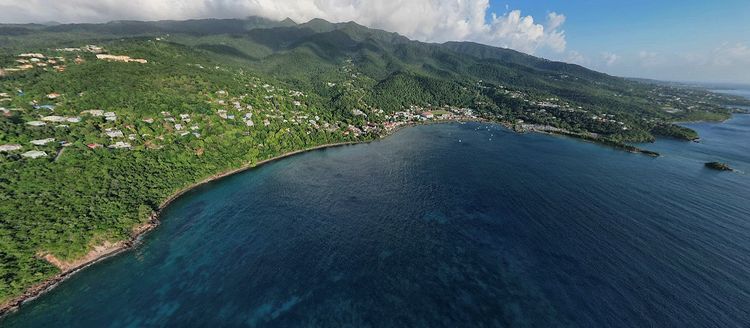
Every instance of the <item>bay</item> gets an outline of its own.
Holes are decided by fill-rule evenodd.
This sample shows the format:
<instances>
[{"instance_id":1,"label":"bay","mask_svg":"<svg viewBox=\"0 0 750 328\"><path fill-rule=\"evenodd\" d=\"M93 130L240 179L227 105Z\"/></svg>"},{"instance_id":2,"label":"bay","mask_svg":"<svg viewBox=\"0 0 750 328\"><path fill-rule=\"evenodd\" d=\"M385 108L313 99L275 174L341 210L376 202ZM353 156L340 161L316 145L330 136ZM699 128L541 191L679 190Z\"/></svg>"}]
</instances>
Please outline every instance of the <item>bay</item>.
<instances>
[{"instance_id":1,"label":"bay","mask_svg":"<svg viewBox=\"0 0 750 328\"><path fill-rule=\"evenodd\" d=\"M659 158L637 155L574 139L537 134L517 134L498 126L478 123L429 125L405 129L388 138L373 143L316 151L281 160L198 188L181 197L164 211L161 225L134 250L105 261L79 273L1 322L3 327L271 326L368 326L379 327L534 326L630 327L639 326L719 327L742 326L750 321L750 179L746 173L716 172L703 167L704 161L723 160L739 170L750 173L750 115L737 115L728 122L688 124L702 135L702 143L662 140L648 147L665 155Z\"/></svg>"}]
</instances>

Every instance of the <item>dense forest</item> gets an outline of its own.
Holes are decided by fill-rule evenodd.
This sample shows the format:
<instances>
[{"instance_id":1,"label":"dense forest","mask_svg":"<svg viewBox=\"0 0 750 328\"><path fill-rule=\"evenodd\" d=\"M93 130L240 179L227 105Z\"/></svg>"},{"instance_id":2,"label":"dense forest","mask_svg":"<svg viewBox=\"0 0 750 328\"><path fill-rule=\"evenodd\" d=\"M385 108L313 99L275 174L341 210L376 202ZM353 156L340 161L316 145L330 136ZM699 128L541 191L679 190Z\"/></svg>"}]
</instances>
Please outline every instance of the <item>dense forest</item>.
<instances>
[{"instance_id":1,"label":"dense forest","mask_svg":"<svg viewBox=\"0 0 750 328\"><path fill-rule=\"evenodd\" d=\"M695 89L633 81L594 72L579 66L545 60L510 50L469 43L426 44L351 23L334 24L317 19L300 25L289 20L277 22L254 17L241 20L211 20L55 25L0 25L0 238L0 304L60 270L42 258L49 253L62 260L77 259L102 242L128 239L134 227L146 221L165 199L178 190L217 173L249 165L284 153L331 143L365 141L384 136L396 125L440 119L482 119L512 125L539 126L570 135L579 135L608 144L653 141L656 135L692 140L699 137L691 130L672 123L679 121L726 118L732 113L727 104L748 105L745 100Z\"/></svg>"}]
</instances>

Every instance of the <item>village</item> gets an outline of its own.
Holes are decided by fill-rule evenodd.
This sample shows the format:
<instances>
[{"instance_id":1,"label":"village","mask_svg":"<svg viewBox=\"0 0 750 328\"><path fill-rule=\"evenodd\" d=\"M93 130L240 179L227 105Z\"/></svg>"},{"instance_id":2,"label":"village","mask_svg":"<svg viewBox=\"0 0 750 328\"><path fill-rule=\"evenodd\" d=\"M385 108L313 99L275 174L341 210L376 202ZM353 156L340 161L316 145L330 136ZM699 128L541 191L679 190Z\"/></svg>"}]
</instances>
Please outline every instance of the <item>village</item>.
<instances>
[{"instance_id":1,"label":"village","mask_svg":"<svg viewBox=\"0 0 750 328\"><path fill-rule=\"evenodd\" d=\"M346 60L339 69L344 80L323 82L328 88L358 98L348 117L335 117L322 108L312 105L304 92L272 85L254 77L244 84L244 92L217 89L199 95L211 112L192 112L181 109L163 110L157 113L125 112L104 108L75 108L78 95L53 92L33 96L20 89L0 88L0 114L22 123L25 133L13 138L6 136L0 140L0 151L7 160L25 158L29 159L48 158L60 159L66 146L83 145L90 150L104 149L115 150L157 150L177 140L186 143L220 134L248 136L261 130L289 134L299 133L309 136L319 134L335 134L353 140L382 137L403 126L417 123L487 119L518 126L521 130L531 130L543 132L567 132L572 129L594 134L628 133L633 127L633 121L621 115L589 109L555 97L531 95L519 89L476 82L475 89L482 91L491 89L509 99L521 102L522 107L509 112L490 115L478 110L447 105L413 105L394 112L386 112L362 102L362 78L352 60ZM57 48L47 53L31 52L18 54L14 60L16 66L2 68L2 75L38 69L45 74L63 74L70 65L86 65L88 60L107 62L113 65L149 65L147 58L134 58L127 54L113 54L103 47L94 44L73 48ZM697 109L711 100L699 97L713 97L710 93L675 94L664 88L655 88L653 92L654 102L661 106L666 114L674 114ZM653 117L635 123L649 125L662 124L669 121ZM204 69L204 65L185 63L189 66ZM487 104L476 102L478 108ZM264 141L256 145L263 148ZM100 131L94 135L88 131Z\"/></svg>"},{"instance_id":2,"label":"village","mask_svg":"<svg viewBox=\"0 0 750 328\"><path fill-rule=\"evenodd\" d=\"M246 92L237 94L221 89L201 95L211 113L197 113L180 110L165 110L153 115L129 112L124 113L104 108L74 108L78 95L53 92L41 95L32 95L21 89L11 90L0 89L0 114L18 122L24 132L11 140L7 136L0 140L0 151L6 160L47 158L56 161L62 156L65 148L77 145L84 146L91 151L157 150L180 139L187 143L207 137L212 133L231 134L233 130L242 135L250 135L253 131L266 130L309 135L319 133L338 134L342 137L354 139L381 137L404 125L431 121L474 120L479 118L472 109L447 106L435 107L412 106L390 114L363 104L361 109L352 109L350 121L335 119L316 108L311 108L304 92L271 85L253 77L251 82L245 84ZM75 65L86 65L83 53L93 54L97 60L125 63L130 65L147 64L148 59L132 58L127 55L111 55L102 47L93 44L77 48L56 48L54 54L24 53L17 56L18 70L40 69L49 73L65 73L65 63L71 62ZM352 78L357 78L357 74L352 72L352 65L349 60L342 69ZM351 81L338 82L345 86L351 86ZM336 82L327 82L328 87L337 86ZM53 71L47 70L47 65L52 65ZM224 128L215 129L217 123ZM195 65L203 70L203 65ZM100 131L93 134L87 131Z\"/></svg>"}]
</instances>

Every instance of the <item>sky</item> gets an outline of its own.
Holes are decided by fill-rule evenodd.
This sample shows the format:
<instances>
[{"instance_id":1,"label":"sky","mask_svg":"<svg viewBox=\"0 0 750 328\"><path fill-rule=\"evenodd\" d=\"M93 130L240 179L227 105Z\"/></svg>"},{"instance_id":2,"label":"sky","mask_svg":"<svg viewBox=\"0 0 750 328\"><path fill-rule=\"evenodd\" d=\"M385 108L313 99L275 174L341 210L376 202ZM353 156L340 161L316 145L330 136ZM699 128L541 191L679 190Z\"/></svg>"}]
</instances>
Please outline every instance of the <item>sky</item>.
<instances>
[{"instance_id":1,"label":"sky","mask_svg":"<svg viewBox=\"0 0 750 328\"><path fill-rule=\"evenodd\" d=\"M574 63L613 75L677 81L725 82L750 83L750 0L595 0L296 0L0 0L0 23L57 22L63 23L84 22L103 22L126 19L145 20L205 18L239 18L255 15L276 19L289 17L298 22L321 18L334 22L354 21L367 26L397 32L413 39L430 42L459 41L472 41L513 49L545 58Z\"/></svg>"}]
</instances>

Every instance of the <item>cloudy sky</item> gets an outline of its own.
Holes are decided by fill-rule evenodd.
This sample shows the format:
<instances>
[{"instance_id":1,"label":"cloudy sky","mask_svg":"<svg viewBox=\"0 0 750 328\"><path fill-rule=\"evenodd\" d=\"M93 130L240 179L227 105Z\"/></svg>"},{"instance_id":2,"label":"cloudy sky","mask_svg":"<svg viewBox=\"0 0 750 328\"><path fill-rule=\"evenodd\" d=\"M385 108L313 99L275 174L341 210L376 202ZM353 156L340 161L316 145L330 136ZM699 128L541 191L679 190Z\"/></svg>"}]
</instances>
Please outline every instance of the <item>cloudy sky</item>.
<instances>
[{"instance_id":1,"label":"cloudy sky","mask_svg":"<svg viewBox=\"0 0 750 328\"><path fill-rule=\"evenodd\" d=\"M397 32L414 39L433 42L467 40L511 48L546 58L576 63L615 75L685 81L750 82L750 0L709 1L705 0L570 0L566 1L496 0L101 0L0 0L0 23L55 22L102 22L121 19L150 20L200 18L228 18L255 15L278 19L289 17L298 22L319 18L335 21L355 21L361 24Z\"/></svg>"}]
</instances>

